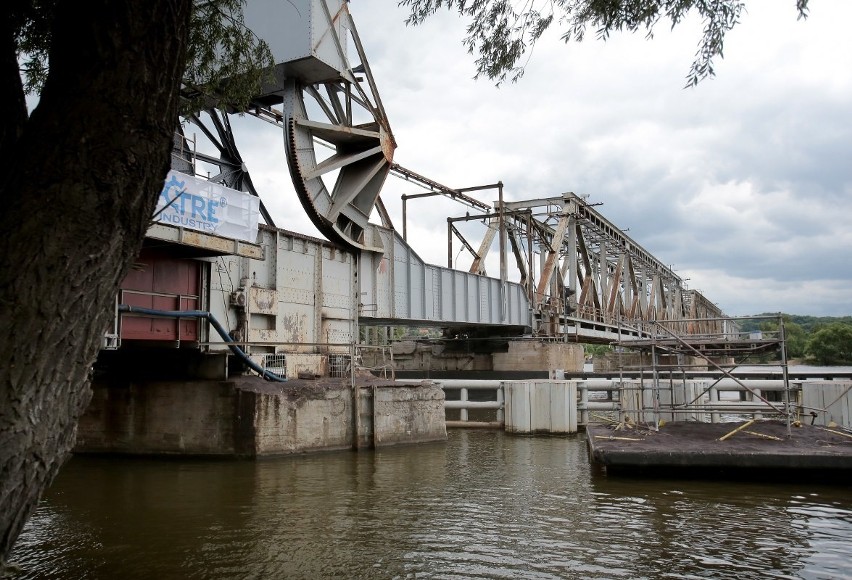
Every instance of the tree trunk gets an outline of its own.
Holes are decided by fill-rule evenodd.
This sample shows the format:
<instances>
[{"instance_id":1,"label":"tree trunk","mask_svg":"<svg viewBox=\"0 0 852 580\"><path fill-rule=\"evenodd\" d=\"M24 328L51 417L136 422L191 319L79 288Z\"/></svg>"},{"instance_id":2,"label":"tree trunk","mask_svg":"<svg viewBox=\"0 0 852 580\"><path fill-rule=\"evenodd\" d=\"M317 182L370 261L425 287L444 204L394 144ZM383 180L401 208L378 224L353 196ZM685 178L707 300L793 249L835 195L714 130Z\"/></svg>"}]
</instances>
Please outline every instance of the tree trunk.
<instances>
[{"instance_id":1,"label":"tree trunk","mask_svg":"<svg viewBox=\"0 0 852 580\"><path fill-rule=\"evenodd\" d=\"M3 358L0 380L0 573L23 526L74 445L77 421L90 399L90 372L111 316L118 286L138 252L169 165L192 0L95 0L84 3L59 0L53 30L50 73L37 107L23 124L8 111L0 134L6 167L0 186L0 352ZM9 76L9 54L4 54L0 66L4 88L21 84ZM4 53L10 42L3 38Z\"/></svg>"}]
</instances>

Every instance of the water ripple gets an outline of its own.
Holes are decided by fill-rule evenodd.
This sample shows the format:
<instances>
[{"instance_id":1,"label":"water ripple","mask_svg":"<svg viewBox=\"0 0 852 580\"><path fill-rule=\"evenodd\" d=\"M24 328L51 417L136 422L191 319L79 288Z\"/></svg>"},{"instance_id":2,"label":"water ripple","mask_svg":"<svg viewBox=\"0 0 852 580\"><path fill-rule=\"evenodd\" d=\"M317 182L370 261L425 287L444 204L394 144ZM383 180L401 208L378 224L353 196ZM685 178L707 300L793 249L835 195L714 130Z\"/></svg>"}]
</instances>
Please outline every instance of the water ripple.
<instances>
[{"instance_id":1,"label":"water ripple","mask_svg":"<svg viewBox=\"0 0 852 580\"><path fill-rule=\"evenodd\" d=\"M508 578L531 579L578 578L852 578L852 500L844 487L615 479L590 473L583 436L563 438L523 438L498 433L453 431L447 443L359 453L337 453L255 462L197 462L74 458L59 476L23 534L12 558L25 568L19 578L205 578Z\"/></svg>"}]
</instances>

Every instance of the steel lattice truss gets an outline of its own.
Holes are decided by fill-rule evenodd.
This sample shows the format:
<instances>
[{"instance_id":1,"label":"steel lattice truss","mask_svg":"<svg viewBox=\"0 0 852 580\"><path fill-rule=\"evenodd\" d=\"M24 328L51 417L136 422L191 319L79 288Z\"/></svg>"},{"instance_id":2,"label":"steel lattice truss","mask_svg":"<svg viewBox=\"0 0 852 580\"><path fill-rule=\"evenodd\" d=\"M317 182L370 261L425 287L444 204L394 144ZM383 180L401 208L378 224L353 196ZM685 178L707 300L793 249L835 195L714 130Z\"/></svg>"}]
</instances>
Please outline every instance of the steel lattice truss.
<instances>
[{"instance_id":1,"label":"steel lattice truss","mask_svg":"<svg viewBox=\"0 0 852 580\"><path fill-rule=\"evenodd\" d=\"M571 192L562 196L505 203L489 214L451 218L448 226L475 257L470 271L482 274L485 257L496 236L505 236L514 258L514 262L537 317L539 334L556 336L570 331L569 326L606 329L621 327L630 332L644 332L651 321L669 321L668 327L675 331L688 334L722 332L719 321L723 315L719 308L696 290L687 289L682 278L606 219L582 198ZM453 224L458 221L479 220L488 219L488 228L478 252L463 238ZM501 270L506 259L505 254L501 259Z\"/></svg>"}]
</instances>

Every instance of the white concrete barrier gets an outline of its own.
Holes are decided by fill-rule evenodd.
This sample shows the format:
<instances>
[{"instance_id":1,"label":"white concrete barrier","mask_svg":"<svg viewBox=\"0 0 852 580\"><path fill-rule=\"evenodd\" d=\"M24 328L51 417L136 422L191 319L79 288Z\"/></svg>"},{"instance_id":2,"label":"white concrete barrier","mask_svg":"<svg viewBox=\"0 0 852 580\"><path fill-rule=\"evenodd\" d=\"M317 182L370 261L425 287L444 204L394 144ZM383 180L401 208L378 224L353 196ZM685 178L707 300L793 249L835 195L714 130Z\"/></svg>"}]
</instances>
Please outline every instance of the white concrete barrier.
<instances>
[{"instance_id":1,"label":"white concrete barrier","mask_svg":"<svg viewBox=\"0 0 852 580\"><path fill-rule=\"evenodd\" d=\"M506 411L505 416L505 431L513 433L539 433L564 434L577 432L577 386L575 381L555 380L528 380L524 381L504 381Z\"/></svg>"}]
</instances>

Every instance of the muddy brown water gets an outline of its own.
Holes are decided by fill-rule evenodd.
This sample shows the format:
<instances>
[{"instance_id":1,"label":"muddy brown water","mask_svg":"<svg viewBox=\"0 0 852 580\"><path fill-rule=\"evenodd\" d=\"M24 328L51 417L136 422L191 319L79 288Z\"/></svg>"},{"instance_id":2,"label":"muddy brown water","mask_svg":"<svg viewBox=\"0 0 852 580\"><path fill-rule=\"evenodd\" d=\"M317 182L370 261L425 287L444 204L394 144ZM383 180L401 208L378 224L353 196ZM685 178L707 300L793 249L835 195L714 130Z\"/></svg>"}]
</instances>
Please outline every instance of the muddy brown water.
<instances>
[{"instance_id":1,"label":"muddy brown water","mask_svg":"<svg viewBox=\"0 0 852 580\"><path fill-rule=\"evenodd\" d=\"M488 430L452 430L447 442L360 452L337 452L257 461L171 460L76 456L65 466L21 536L12 558L23 570L18 578L160 579L165 578L533 578L852 578L852 495L848 487L831 482L815 483L697 481L608 477L589 466L585 436L522 438Z\"/></svg>"}]
</instances>

